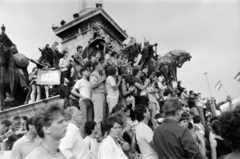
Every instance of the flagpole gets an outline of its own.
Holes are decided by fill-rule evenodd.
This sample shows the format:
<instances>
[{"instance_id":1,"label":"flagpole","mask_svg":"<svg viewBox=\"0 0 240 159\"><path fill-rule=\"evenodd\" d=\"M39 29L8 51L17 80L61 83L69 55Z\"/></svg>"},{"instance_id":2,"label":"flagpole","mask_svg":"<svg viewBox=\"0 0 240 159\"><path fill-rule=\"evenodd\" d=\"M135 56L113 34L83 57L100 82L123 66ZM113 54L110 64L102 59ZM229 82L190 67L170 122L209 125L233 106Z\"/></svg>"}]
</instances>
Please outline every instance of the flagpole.
<instances>
[{"instance_id":1,"label":"flagpole","mask_svg":"<svg viewBox=\"0 0 240 159\"><path fill-rule=\"evenodd\" d=\"M206 72L203 74L207 77L206 78L208 85L208 86L210 93L212 99L212 95L209 83L207 75L207 72Z\"/></svg>"},{"instance_id":2,"label":"flagpole","mask_svg":"<svg viewBox=\"0 0 240 159\"><path fill-rule=\"evenodd\" d=\"M222 85L228 97L228 95L229 95L223 84Z\"/></svg>"},{"instance_id":3,"label":"flagpole","mask_svg":"<svg viewBox=\"0 0 240 159\"><path fill-rule=\"evenodd\" d=\"M212 101L210 106L213 114L213 116L217 116L216 111L215 105L213 99L210 87L207 75L209 73L205 72L204 75L205 75L207 80L208 86L210 93L211 97L211 101Z\"/></svg>"}]
</instances>

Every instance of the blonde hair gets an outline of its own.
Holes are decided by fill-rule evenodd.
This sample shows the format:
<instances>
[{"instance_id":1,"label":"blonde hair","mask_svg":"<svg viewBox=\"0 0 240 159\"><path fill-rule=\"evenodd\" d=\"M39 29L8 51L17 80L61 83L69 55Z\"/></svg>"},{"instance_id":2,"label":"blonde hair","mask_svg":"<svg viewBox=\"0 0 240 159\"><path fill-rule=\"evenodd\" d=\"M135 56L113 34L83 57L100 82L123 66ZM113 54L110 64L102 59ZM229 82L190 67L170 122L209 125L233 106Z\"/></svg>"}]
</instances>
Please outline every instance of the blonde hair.
<instances>
[{"instance_id":1,"label":"blonde hair","mask_svg":"<svg viewBox=\"0 0 240 159\"><path fill-rule=\"evenodd\" d=\"M66 121L70 121L74 115L78 113L79 110L75 107L73 106L69 107L65 110L65 117Z\"/></svg>"}]
</instances>

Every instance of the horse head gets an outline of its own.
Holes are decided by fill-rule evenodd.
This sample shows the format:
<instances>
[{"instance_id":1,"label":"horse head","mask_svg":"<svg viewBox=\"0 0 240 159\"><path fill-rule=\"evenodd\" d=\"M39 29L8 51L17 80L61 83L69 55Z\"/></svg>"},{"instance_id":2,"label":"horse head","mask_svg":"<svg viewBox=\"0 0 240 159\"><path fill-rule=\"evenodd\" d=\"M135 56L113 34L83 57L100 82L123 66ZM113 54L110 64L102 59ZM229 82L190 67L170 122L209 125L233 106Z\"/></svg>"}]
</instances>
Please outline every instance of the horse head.
<instances>
[{"instance_id":1,"label":"horse head","mask_svg":"<svg viewBox=\"0 0 240 159\"><path fill-rule=\"evenodd\" d=\"M177 67L180 68L181 68L183 64L187 61L190 61L192 57L189 53L182 53L182 55L180 55L177 61Z\"/></svg>"}]
</instances>

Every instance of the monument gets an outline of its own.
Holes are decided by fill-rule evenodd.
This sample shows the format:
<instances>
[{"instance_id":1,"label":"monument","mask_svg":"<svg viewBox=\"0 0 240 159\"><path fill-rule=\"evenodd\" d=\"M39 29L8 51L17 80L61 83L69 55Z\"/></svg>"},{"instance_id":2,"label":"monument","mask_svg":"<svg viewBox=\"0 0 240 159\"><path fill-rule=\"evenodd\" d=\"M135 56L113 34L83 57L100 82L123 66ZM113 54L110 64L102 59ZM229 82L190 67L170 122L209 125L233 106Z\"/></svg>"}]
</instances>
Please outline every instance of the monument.
<instances>
[{"instance_id":1,"label":"monument","mask_svg":"<svg viewBox=\"0 0 240 159\"><path fill-rule=\"evenodd\" d=\"M55 34L62 39L62 45L63 49L68 49L71 55L72 54L76 53L76 48L80 45L84 47L84 48L88 45L90 40L94 37L96 32L98 32L96 36L100 36L107 43L111 43L115 51L119 51L123 46L123 42L128 36L124 30L105 12L103 8L103 4L101 1L93 0L80 0L81 11L73 15L74 19L67 23L62 22L62 26L54 29Z\"/></svg>"}]
</instances>

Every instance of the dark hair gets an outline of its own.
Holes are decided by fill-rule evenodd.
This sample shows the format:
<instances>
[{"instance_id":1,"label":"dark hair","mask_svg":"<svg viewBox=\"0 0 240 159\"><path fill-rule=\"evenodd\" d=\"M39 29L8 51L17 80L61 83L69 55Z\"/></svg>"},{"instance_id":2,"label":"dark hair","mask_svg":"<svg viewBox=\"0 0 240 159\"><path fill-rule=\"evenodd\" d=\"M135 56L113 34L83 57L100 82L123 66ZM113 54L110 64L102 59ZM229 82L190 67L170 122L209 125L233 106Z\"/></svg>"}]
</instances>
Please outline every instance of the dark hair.
<instances>
[{"instance_id":1,"label":"dark hair","mask_svg":"<svg viewBox=\"0 0 240 159\"><path fill-rule=\"evenodd\" d=\"M171 98L167 100L166 100L163 107L163 111L165 115L166 116L170 116L174 115L173 116L175 115L177 110L182 109L183 105L177 98Z\"/></svg>"},{"instance_id":2,"label":"dark hair","mask_svg":"<svg viewBox=\"0 0 240 159\"><path fill-rule=\"evenodd\" d=\"M78 46L77 47L77 53L79 49L84 48L80 45Z\"/></svg>"},{"instance_id":3,"label":"dark hair","mask_svg":"<svg viewBox=\"0 0 240 159\"><path fill-rule=\"evenodd\" d=\"M183 112L181 115L181 117L179 123L184 120L189 120L190 119L190 115L186 112Z\"/></svg>"},{"instance_id":4,"label":"dark hair","mask_svg":"<svg viewBox=\"0 0 240 159\"><path fill-rule=\"evenodd\" d=\"M29 130L29 125L33 125L33 117L31 117L27 120L26 124L26 128L28 132Z\"/></svg>"},{"instance_id":5,"label":"dark hair","mask_svg":"<svg viewBox=\"0 0 240 159\"><path fill-rule=\"evenodd\" d=\"M64 113L62 109L56 105L52 105L54 106L49 106L44 109L41 110L37 112L36 113L33 118L33 123L36 129L38 136L42 138L44 137L43 127L49 127L52 123L56 115L56 114L60 113L60 114L64 115Z\"/></svg>"},{"instance_id":6,"label":"dark hair","mask_svg":"<svg viewBox=\"0 0 240 159\"><path fill-rule=\"evenodd\" d=\"M111 116L107 118L106 118L104 122L104 127L109 134L111 128L113 128L114 123L117 123L121 125L122 126L123 126L123 122L120 117L115 116Z\"/></svg>"},{"instance_id":7,"label":"dark hair","mask_svg":"<svg viewBox=\"0 0 240 159\"><path fill-rule=\"evenodd\" d=\"M219 120L214 120L211 124L212 131L213 129L216 135L220 135L220 129Z\"/></svg>"},{"instance_id":8,"label":"dark hair","mask_svg":"<svg viewBox=\"0 0 240 159\"><path fill-rule=\"evenodd\" d=\"M117 71L115 67L110 67L108 71L108 74L111 76L115 75Z\"/></svg>"},{"instance_id":9,"label":"dark hair","mask_svg":"<svg viewBox=\"0 0 240 159\"><path fill-rule=\"evenodd\" d=\"M237 149L240 150L240 138L239 134L240 130L240 105L237 105L233 111L229 111L222 113L219 119L220 131L221 137L223 137L226 144L233 149Z\"/></svg>"},{"instance_id":10,"label":"dark hair","mask_svg":"<svg viewBox=\"0 0 240 159\"><path fill-rule=\"evenodd\" d=\"M201 119L199 115L195 115L193 118L193 122L196 124L201 122Z\"/></svg>"},{"instance_id":11,"label":"dark hair","mask_svg":"<svg viewBox=\"0 0 240 159\"><path fill-rule=\"evenodd\" d=\"M193 129L193 126L192 122L188 122L188 129L191 130Z\"/></svg>"},{"instance_id":12,"label":"dark hair","mask_svg":"<svg viewBox=\"0 0 240 159\"><path fill-rule=\"evenodd\" d=\"M98 62L94 62L92 65L93 70L97 69L96 68L96 65L97 67L99 63Z\"/></svg>"},{"instance_id":13,"label":"dark hair","mask_svg":"<svg viewBox=\"0 0 240 159\"><path fill-rule=\"evenodd\" d=\"M124 112L130 111L130 108L126 107L124 108Z\"/></svg>"},{"instance_id":14,"label":"dark hair","mask_svg":"<svg viewBox=\"0 0 240 159\"><path fill-rule=\"evenodd\" d=\"M114 50L111 55L113 57L117 54Z\"/></svg>"},{"instance_id":15,"label":"dark hair","mask_svg":"<svg viewBox=\"0 0 240 159\"><path fill-rule=\"evenodd\" d=\"M91 61L87 61L84 65L83 67L88 68L86 69L91 69L92 65L92 62Z\"/></svg>"},{"instance_id":16,"label":"dark hair","mask_svg":"<svg viewBox=\"0 0 240 159\"><path fill-rule=\"evenodd\" d=\"M133 76L136 76L140 70L139 67L134 67L132 71Z\"/></svg>"},{"instance_id":17,"label":"dark hair","mask_svg":"<svg viewBox=\"0 0 240 159\"><path fill-rule=\"evenodd\" d=\"M111 114L113 114L121 110L124 106L122 103L118 103L115 107L113 107Z\"/></svg>"},{"instance_id":18,"label":"dark hair","mask_svg":"<svg viewBox=\"0 0 240 159\"><path fill-rule=\"evenodd\" d=\"M139 122L143 120L144 120L144 113L148 112L147 111L146 108L147 110L146 106L142 105L137 105L135 106L134 115L135 117L138 121Z\"/></svg>"},{"instance_id":19,"label":"dark hair","mask_svg":"<svg viewBox=\"0 0 240 159\"><path fill-rule=\"evenodd\" d=\"M216 115L214 118L213 116L210 120L210 124L211 123L216 120L218 120L218 117Z\"/></svg>"},{"instance_id":20,"label":"dark hair","mask_svg":"<svg viewBox=\"0 0 240 159\"><path fill-rule=\"evenodd\" d=\"M163 118L163 114L161 113L157 113L154 118L156 119Z\"/></svg>"},{"instance_id":21,"label":"dark hair","mask_svg":"<svg viewBox=\"0 0 240 159\"><path fill-rule=\"evenodd\" d=\"M83 75L83 72L89 69L85 68L87 67L83 67L82 69L81 67L80 74Z\"/></svg>"},{"instance_id":22,"label":"dark hair","mask_svg":"<svg viewBox=\"0 0 240 159\"><path fill-rule=\"evenodd\" d=\"M63 56L64 55L69 52L66 50L64 50L63 52Z\"/></svg>"},{"instance_id":23,"label":"dark hair","mask_svg":"<svg viewBox=\"0 0 240 159\"><path fill-rule=\"evenodd\" d=\"M96 123L97 122L92 121L88 121L87 123L86 121L84 128L87 135L91 135L93 130L95 129Z\"/></svg>"},{"instance_id":24,"label":"dark hair","mask_svg":"<svg viewBox=\"0 0 240 159\"><path fill-rule=\"evenodd\" d=\"M105 58L104 57L100 57L98 61L98 62L102 63L101 62L105 61Z\"/></svg>"},{"instance_id":25,"label":"dark hair","mask_svg":"<svg viewBox=\"0 0 240 159\"><path fill-rule=\"evenodd\" d=\"M16 116L12 119L15 120L19 120L21 118L18 116Z\"/></svg>"},{"instance_id":26,"label":"dark hair","mask_svg":"<svg viewBox=\"0 0 240 159\"><path fill-rule=\"evenodd\" d=\"M28 117L26 116L21 116L22 119L26 121L28 120Z\"/></svg>"},{"instance_id":27,"label":"dark hair","mask_svg":"<svg viewBox=\"0 0 240 159\"><path fill-rule=\"evenodd\" d=\"M0 123L6 126L7 127L11 126L13 124L8 120L4 120Z\"/></svg>"}]
</instances>

